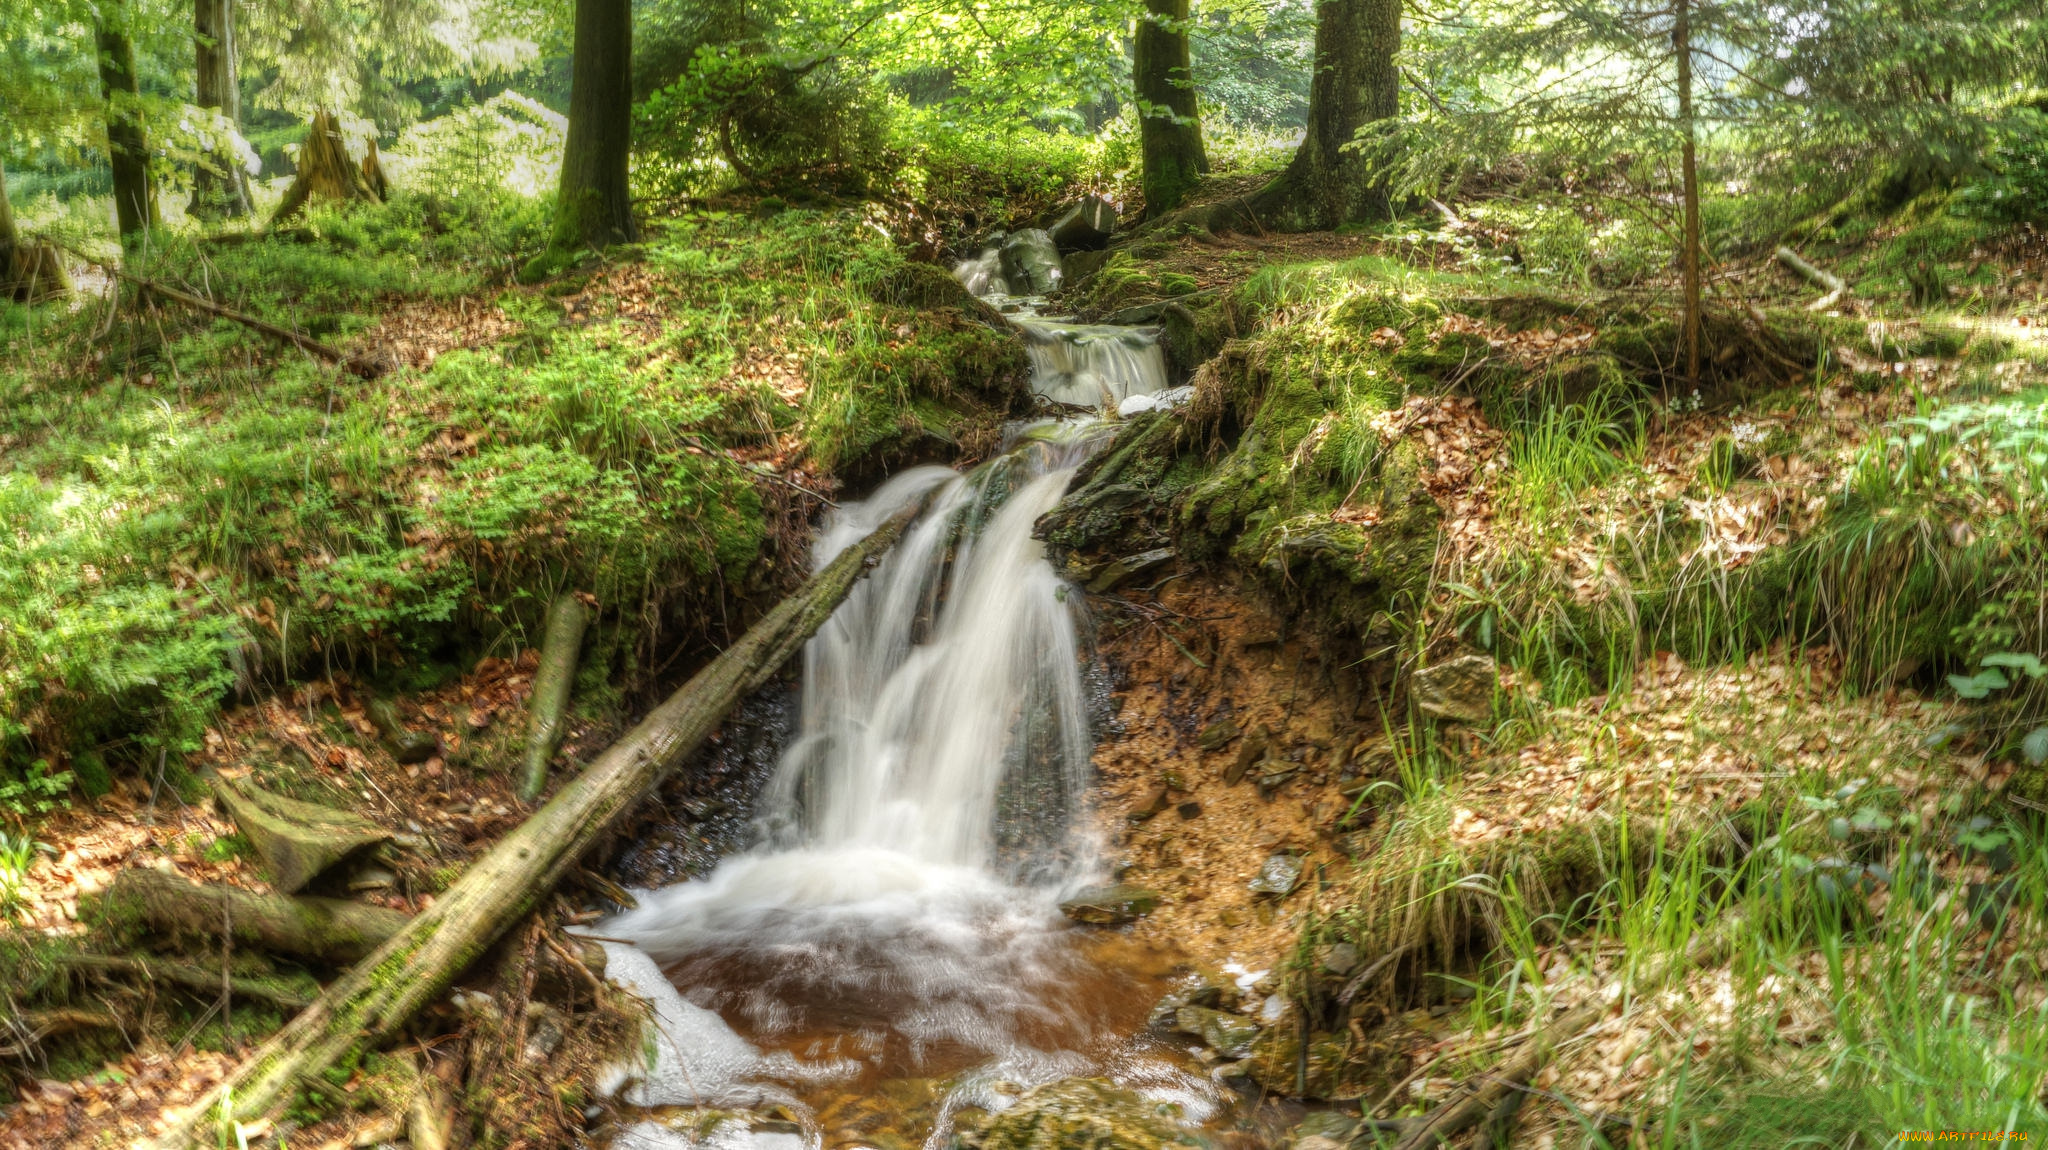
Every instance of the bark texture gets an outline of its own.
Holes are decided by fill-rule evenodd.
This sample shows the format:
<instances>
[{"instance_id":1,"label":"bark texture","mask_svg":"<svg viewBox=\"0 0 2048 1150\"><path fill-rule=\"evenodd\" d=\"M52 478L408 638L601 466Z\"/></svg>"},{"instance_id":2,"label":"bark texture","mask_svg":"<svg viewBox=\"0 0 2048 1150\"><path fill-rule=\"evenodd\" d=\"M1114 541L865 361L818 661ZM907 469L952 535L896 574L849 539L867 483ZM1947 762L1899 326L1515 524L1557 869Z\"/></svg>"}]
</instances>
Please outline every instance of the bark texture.
<instances>
[{"instance_id":1,"label":"bark texture","mask_svg":"<svg viewBox=\"0 0 2048 1150\"><path fill-rule=\"evenodd\" d=\"M376 950L405 926L409 917L399 911L350 900L263 894L232 886L194 883L174 873L134 867L120 872L104 894L104 905L109 915L142 923L163 934L180 937L232 938L237 944L334 964L354 963Z\"/></svg>"},{"instance_id":2,"label":"bark texture","mask_svg":"<svg viewBox=\"0 0 2048 1150\"><path fill-rule=\"evenodd\" d=\"M154 181L150 169L147 142L136 103L139 98L134 47L126 28L126 11L111 5L102 10L96 37L100 76L106 108L106 124L118 231L124 244L160 224Z\"/></svg>"},{"instance_id":3,"label":"bark texture","mask_svg":"<svg viewBox=\"0 0 2048 1150\"><path fill-rule=\"evenodd\" d=\"M1693 102L1693 81L1690 0L1675 0L1673 36L1681 139L1681 169L1683 212L1683 245L1680 258L1683 299L1682 342L1688 383L1697 388L1700 374L1702 293L1700 256L1701 228Z\"/></svg>"},{"instance_id":4,"label":"bark texture","mask_svg":"<svg viewBox=\"0 0 2048 1150\"><path fill-rule=\"evenodd\" d=\"M270 221L272 228L291 219L315 196L333 199L380 202L382 197L360 166L349 154L339 125L329 112L321 110L315 113L306 138L297 155L295 177Z\"/></svg>"},{"instance_id":5,"label":"bark texture","mask_svg":"<svg viewBox=\"0 0 2048 1150\"><path fill-rule=\"evenodd\" d=\"M1307 129L1295 156L1283 174L1253 197L1248 205L1254 226L1281 231L1309 231L1386 218L1390 212L1387 191L1371 178L1358 154L1344 150L1363 125L1398 115L1398 67L1401 9L1400 0L1324 0L1319 4Z\"/></svg>"},{"instance_id":6,"label":"bark texture","mask_svg":"<svg viewBox=\"0 0 2048 1150\"><path fill-rule=\"evenodd\" d=\"M638 235L631 211L628 177L631 113L631 5L629 0L576 0L569 119L552 246L564 251L634 240Z\"/></svg>"},{"instance_id":7,"label":"bark texture","mask_svg":"<svg viewBox=\"0 0 2048 1150\"><path fill-rule=\"evenodd\" d=\"M911 508L840 555L768 614L466 871L462 877L388 942L328 987L321 997L247 1058L165 1143L185 1147L212 1146L219 1137L218 1123L273 1114L288 1103L302 1080L335 1064L351 1050L381 1042L445 992L466 967L518 919L532 910L593 845L711 733L740 698L773 678L835 609L870 564L893 545L915 512Z\"/></svg>"},{"instance_id":8,"label":"bark texture","mask_svg":"<svg viewBox=\"0 0 2048 1150\"><path fill-rule=\"evenodd\" d=\"M588 608L573 594L564 593L550 607L538 671L530 699L530 717L526 755L518 786L519 797L528 803L536 799L545 787L550 763L565 734L564 718L577 670L581 643L590 618Z\"/></svg>"},{"instance_id":9,"label":"bark texture","mask_svg":"<svg viewBox=\"0 0 2048 1150\"><path fill-rule=\"evenodd\" d=\"M1192 78L1189 36L1189 0L1145 0L1146 15L1137 24L1134 48L1134 88L1138 102L1141 133L1142 185L1148 214L1155 217L1180 205L1209 167L1200 127L1197 94Z\"/></svg>"},{"instance_id":10,"label":"bark texture","mask_svg":"<svg viewBox=\"0 0 2048 1150\"><path fill-rule=\"evenodd\" d=\"M239 126L237 51L233 19L233 0L194 0L196 106L220 113L228 121ZM187 213L202 219L214 220L247 218L252 212L247 175L235 150L224 140L195 168L192 200Z\"/></svg>"}]
</instances>

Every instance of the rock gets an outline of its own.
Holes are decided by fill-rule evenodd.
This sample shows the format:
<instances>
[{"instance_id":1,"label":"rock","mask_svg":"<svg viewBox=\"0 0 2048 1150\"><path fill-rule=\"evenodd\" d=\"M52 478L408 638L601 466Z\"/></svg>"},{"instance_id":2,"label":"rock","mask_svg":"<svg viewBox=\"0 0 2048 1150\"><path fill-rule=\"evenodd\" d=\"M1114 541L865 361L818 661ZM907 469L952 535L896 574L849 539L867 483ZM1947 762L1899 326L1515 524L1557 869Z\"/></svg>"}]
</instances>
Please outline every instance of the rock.
<instances>
[{"instance_id":1,"label":"rock","mask_svg":"<svg viewBox=\"0 0 2048 1150\"><path fill-rule=\"evenodd\" d=\"M1486 722L1491 717L1493 697L1498 689L1498 667L1491 657L1476 654L1458 657L1416 672L1410 684L1411 695L1420 711L1427 716L1448 721L1476 724Z\"/></svg>"},{"instance_id":2,"label":"rock","mask_svg":"<svg viewBox=\"0 0 2048 1150\"><path fill-rule=\"evenodd\" d=\"M1130 578L1154 569L1171 560L1176 552L1171 548L1160 548L1115 560L1103 567L1087 585L1087 590L1094 594L1106 593Z\"/></svg>"},{"instance_id":3,"label":"rock","mask_svg":"<svg viewBox=\"0 0 2048 1150\"><path fill-rule=\"evenodd\" d=\"M388 869L372 864L360 868L350 877L347 887L353 893L394 889L398 881L398 876Z\"/></svg>"},{"instance_id":4,"label":"rock","mask_svg":"<svg viewBox=\"0 0 2048 1150\"><path fill-rule=\"evenodd\" d=\"M1212 752L1220 749L1240 736L1240 729L1228 720L1217 720L1202 730L1197 736L1197 744L1202 750Z\"/></svg>"},{"instance_id":5,"label":"rock","mask_svg":"<svg viewBox=\"0 0 2048 1150\"><path fill-rule=\"evenodd\" d=\"M1062 262L1063 279L1068 288L1080 288L1107 263L1111 253L1099 250L1074 252L1065 256Z\"/></svg>"},{"instance_id":6,"label":"rock","mask_svg":"<svg viewBox=\"0 0 2048 1150\"><path fill-rule=\"evenodd\" d=\"M1337 977L1346 977L1358 968L1361 958L1355 946L1349 943L1339 943L1332 946L1325 952L1322 963L1323 969L1330 974Z\"/></svg>"},{"instance_id":7,"label":"rock","mask_svg":"<svg viewBox=\"0 0 2048 1150\"><path fill-rule=\"evenodd\" d=\"M1061 913L1076 921L1096 925L1113 925L1131 922L1149 913L1159 905L1160 897L1156 892L1130 884L1119 883L1107 886L1088 888L1059 903Z\"/></svg>"},{"instance_id":8,"label":"rock","mask_svg":"<svg viewBox=\"0 0 2048 1150\"><path fill-rule=\"evenodd\" d=\"M379 731L385 745L400 764L422 763L437 752L439 744L437 736L412 731L402 723L396 707L390 700L373 700L366 708L366 716Z\"/></svg>"},{"instance_id":9,"label":"rock","mask_svg":"<svg viewBox=\"0 0 2048 1150\"><path fill-rule=\"evenodd\" d=\"M1156 785L1146 792L1140 800L1126 816L1129 821L1136 823L1147 821L1166 809L1169 804L1169 788L1165 783Z\"/></svg>"},{"instance_id":10,"label":"rock","mask_svg":"<svg viewBox=\"0 0 2048 1150\"><path fill-rule=\"evenodd\" d=\"M1068 1078L1034 1088L977 1129L960 1131L955 1143L964 1150L1157 1150L1170 1146L1202 1146L1204 1141L1198 1133L1177 1124L1162 1105L1145 1099L1106 1080L1093 1078Z\"/></svg>"},{"instance_id":11,"label":"rock","mask_svg":"<svg viewBox=\"0 0 2048 1150\"><path fill-rule=\"evenodd\" d=\"M1180 818L1184 821L1189 821L1199 816L1202 811L1201 805L1195 801L1188 801L1177 805L1176 810Z\"/></svg>"},{"instance_id":12,"label":"rock","mask_svg":"<svg viewBox=\"0 0 2048 1150\"><path fill-rule=\"evenodd\" d=\"M1059 250L1066 252L1081 250L1097 250L1106 246L1118 223L1118 212L1115 206L1101 196L1091 195L1067 210L1047 230Z\"/></svg>"},{"instance_id":13,"label":"rock","mask_svg":"<svg viewBox=\"0 0 2048 1150\"><path fill-rule=\"evenodd\" d=\"M563 1043L565 1034L559 1012L543 1003L529 1001L525 1010L528 1036L523 1052L523 1060L530 1064L544 1063Z\"/></svg>"},{"instance_id":14,"label":"rock","mask_svg":"<svg viewBox=\"0 0 2048 1150\"><path fill-rule=\"evenodd\" d=\"M1248 884L1248 888L1255 894L1283 897L1293 892L1301 881L1305 867L1305 861L1300 855L1276 854L1269 857L1262 866L1258 875Z\"/></svg>"},{"instance_id":15,"label":"rock","mask_svg":"<svg viewBox=\"0 0 2048 1150\"><path fill-rule=\"evenodd\" d=\"M1059 252L1051 237L1044 229L1024 229L1007 237L1000 248L999 259L1002 272L1013 293L1023 295L1042 295L1057 290L1063 282L1064 274Z\"/></svg>"},{"instance_id":16,"label":"rock","mask_svg":"<svg viewBox=\"0 0 2048 1150\"><path fill-rule=\"evenodd\" d=\"M1270 736L1266 724L1260 724L1245 732L1237 756L1231 767L1226 770L1225 779L1226 784L1234 785L1242 780L1250 766L1264 756L1268 746Z\"/></svg>"},{"instance_id":17,"label":"rock","mask_svg":"<svg viewBox=\"0 0 2048 1150\"><path fill-rule=\"evenodd\" d=\"M1250 1019L1210 1008L1190 1006L1181 1008L1176 1017L1176 1030L1196 1036L1220 1056L1233 1060L1244 1058L1250 1054L1260 1032L1259 1026Z\"/></svg>"},{"instance_id":18,"label":"rock","mask_svg":"<svg viewBox=\"0 0 2048 1150\"><path fill-rule=\"evenodd\" d=\"M1148 1019L1149 1025L1161 1029L1171 1030L1176 1026L1180 1010L1188 1006L1219 1008L1224 1004L1227 985L1197 974L1192 974L1183 979L1183 985L1163 996L1155 1006Z\"/></svg>"},{"instance_id":19,"label":"rock","mask_svg":"<svg viewBox=\"0 0 2048 1150\"><path fill-rule=\"evenodd\" d=\"M1257 783L1262 798L1270 799L1301 771L1301 764L1289 761L1269 758L1261 763Z\"/></svg>"}]
</instances>

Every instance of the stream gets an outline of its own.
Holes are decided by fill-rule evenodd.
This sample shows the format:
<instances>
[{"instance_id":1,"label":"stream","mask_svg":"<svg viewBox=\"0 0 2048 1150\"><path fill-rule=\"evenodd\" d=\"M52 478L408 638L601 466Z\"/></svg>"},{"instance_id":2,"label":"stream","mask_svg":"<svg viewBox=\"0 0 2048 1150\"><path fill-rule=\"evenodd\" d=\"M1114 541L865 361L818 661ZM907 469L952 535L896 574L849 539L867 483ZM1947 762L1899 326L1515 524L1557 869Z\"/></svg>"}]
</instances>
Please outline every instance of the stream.
<instances>
[{"instance_id":1,"label":"stream","mask_svg":"<svg viewBox=\"0 0 2048 1150\"><path fill-rule=\"evenodd\" d=\"M1059 912L1059 899L1110 876L1088 812L1091 749L1080 599L1055 573L1031 530L1115 427L1092 416L1014 424L1002 454L967 474L929 465L904 472L829 517L811 558L818 567L908 504L926 508L908 533L808 644L798 724L754 807L751 845L696 879L637 894L638 906L592 928L610 950L610 971L656 1006L651 1060L613 1067L601 1085L633 1114L614 1147L947 1147L962 1115L1003 1110L1030 1087L1079 1075L1104 1077L1199 1124L1222 1108L1223 1094L1176 1046L1146 1036L1146 1014L1169 986L1179 956L1139 945L1118 932L1074 926ZM1060 404L1128 411L1171 400L1156 331L1071 324L1038 316L1039 299L1017 299L966 264L960 278L1013 315L1032 358L1034 391ZM715 1116L731 1109L755 1112L750 1121Z\"/></svg>"}]
</instances>

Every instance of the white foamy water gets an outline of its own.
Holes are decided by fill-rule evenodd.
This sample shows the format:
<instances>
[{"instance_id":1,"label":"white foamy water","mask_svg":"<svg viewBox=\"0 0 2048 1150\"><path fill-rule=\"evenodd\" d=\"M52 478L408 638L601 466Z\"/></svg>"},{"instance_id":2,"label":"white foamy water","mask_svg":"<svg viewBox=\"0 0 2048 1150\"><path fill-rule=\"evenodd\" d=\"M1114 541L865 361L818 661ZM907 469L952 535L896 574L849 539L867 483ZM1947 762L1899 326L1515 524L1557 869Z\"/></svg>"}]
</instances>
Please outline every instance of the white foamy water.
<instances>
[{"instance_id":1,"label":"white foamy water","mask_svg":"<svg viewBox=\"0 0 2048 1150\"><path fill-rule=\"evenodd\" d=\"M1133 397L1153 395L1166 390L1166 368L1156 329L1102 325L1084 325L1021 317L1012 319L1022 332L1034 369L1033 390L1051 400L1081 406L1116 409Z\"/></svg>"},{"instance_id":2,"label":"white foamy water","mask_svg":"<svg viewBox=\"0 0 2048 1150\"><path fill-rule=\"evenodd\" d=\"M1114 1069L1105 1060L1145 1008L1137 976L1095 968L1056 909L1059 895L1096 877L1096 850L1081 828L1090 754L1074 601L1031 532L1110 428L1100 424L1048 424L1027 430L1006 454L966 476L940 467L913 468L831 515L813 551L817 568L908 505L923 506L921 517L805 648L800 727L761 802L761 843L701 879L638 895L639 907L595 927L595 933L636 944L622 968L641 984L658 962L669 993L654 995L658 1021L680 1034L658 1045L656 1065L634 1070L625 1100L636 1104L743 1103L752 1089L765 1101L836 1079L949 1076L954 1084L933 1139L960 1105L999 1107L1021 1086ZM1126 329L1026 329L1042 393L1058 398L1091 389L1116 401L1161 390L1165 375L1156 348Z\"/></svg>"}]
</instances>

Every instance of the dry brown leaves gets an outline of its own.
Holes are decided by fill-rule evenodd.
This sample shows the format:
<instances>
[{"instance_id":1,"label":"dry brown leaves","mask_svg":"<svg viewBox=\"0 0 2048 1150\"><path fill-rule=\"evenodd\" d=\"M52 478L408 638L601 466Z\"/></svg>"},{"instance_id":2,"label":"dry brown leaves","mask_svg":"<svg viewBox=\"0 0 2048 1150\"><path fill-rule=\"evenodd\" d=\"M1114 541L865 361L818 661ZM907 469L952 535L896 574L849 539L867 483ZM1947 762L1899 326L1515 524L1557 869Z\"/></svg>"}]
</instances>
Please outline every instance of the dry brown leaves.
<instances>
[{"instance_id":1,"label":"dry brown leaves","mask_svg":"<svg viewBox=\"0 0 2048 1150\"><path fill-rule=\"evenodd\" d=\"M92 1147L135 1143L169 1129L179 1108L190 1106L226 1077L235 1060L226 1054L189 1049L175 1052L153 1043L90 1076L68 1081L38 1080L21 1091L21 1101L0 1120L0 1150L52 1150L59 1147Z\"/></svg>"},{"instance_id":2,"label":"dry brown leaves","mask_svg":"<svg viewBox=\"0 0 2048 1150\"><path fill-rule=\"evenodd\" d=\"M1565 355L1580 353L1591 349L1598 335L1594 328L1567 318L1559 320L1555 326L1526 330L1511 330L1504 324L1482 320L1462 313L1454 313L1445 317L1432 332L1432 341L1440 341L1445 335L1464 334L1484 339L1490 348L1521 364L1534 366Z\"/></svg>"},{"instance_id":3,"label":"dry brown leaves","mask_svg":"<svg viewBox=\"0 0 2048 1150\"><path fill-rule=\"evenodd\" d=\"M1416 396L1397 409L1375 416L1374 427L1388 445L1404 438L1413 438L1423 452L1421 483L1444 512L1444 536L1455 554L1467 555L1483 540L1494 513L1486 482L1501 466L1505 436L1486 422L1475 398L1454 396Z\"/></svg>"},{"instance_id":4,"label":"dry brown leaves","mask_svg":"<svg viewBox=\"0 0 2048 1150\"><path fill-rule=\"evenodd\" d=\"M451 350L474 348L496 343L516 333L520 326L493 303L462 297L452 301L415 301L402 303L383 314L377 326L360 338L361 345L388 350L400 363L420 370L431 366L439 356Z\"/></svg>"},{"instance_id":5,"label":"dry brown leaves","mask_svg":"<svg viewBox=\"0 0 2048 1150\"><path fill-rule=\"evenodd\" d=\"M1617 809L1653 815L1674 807L1707 813L1732 810L1760 794L1768 780L1815 769L1851 770L1898 787L1910 800L1928 806L1940 797L1930 779L1968 770L1963 758L1945 755L1937 771L1918 737L1948 711L1903 692L1845 701L1836 694L1840 661L1824 649L1804 653L1799 660L1760 657L1744 667L1693 669L1666 651L1642 667L1630 695L1617 707L1605 708L1606 696L1594 697L1574 711L1552 712L1553 722L1544 737L1517 753L1509 770L1489 761L1466 776L1458 796L1450 835L1462 845L1475 845L1612 817Z\"/></svg>"}]
</instances>

